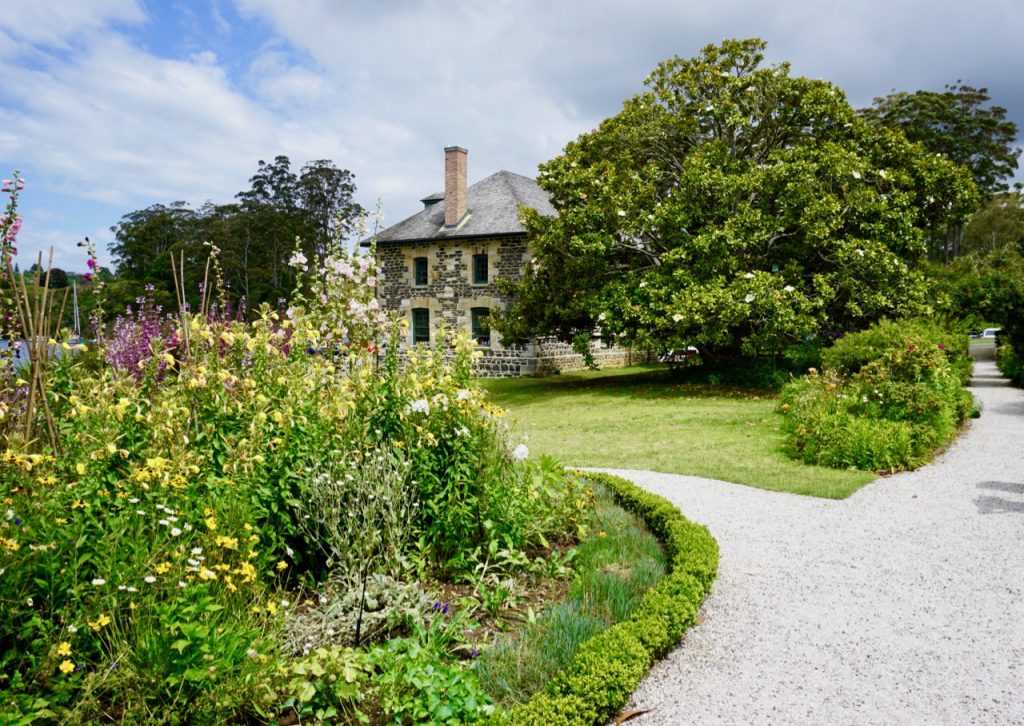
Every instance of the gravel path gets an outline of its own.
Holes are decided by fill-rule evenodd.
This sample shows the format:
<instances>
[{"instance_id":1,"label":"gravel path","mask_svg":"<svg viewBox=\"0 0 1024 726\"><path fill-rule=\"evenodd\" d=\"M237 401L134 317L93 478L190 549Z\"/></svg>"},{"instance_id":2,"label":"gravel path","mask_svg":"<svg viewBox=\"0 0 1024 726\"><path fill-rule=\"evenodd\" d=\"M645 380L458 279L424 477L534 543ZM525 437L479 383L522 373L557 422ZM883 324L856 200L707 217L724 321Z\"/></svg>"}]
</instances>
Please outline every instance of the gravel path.
<instances>
[{"instance_id":1,"label":"gravel path","mask_svg":"<svg viewBox=\"0 0 1024 726\"><path fill-rule=\"evenodd\" d=\"M971 389L983 405L983 413L942 457L923 469L878 480L842 502L770 492L701 478L632 471L614 471L675 502L689 518L707 524L721 546L720 575L702 610L703 623L689 631L679 648L652 669L633 695L629 708L651 710L629 724L1024 724L1024 392L1009 387L990 360L978 360Z\"/></svg>"}]
</instances>

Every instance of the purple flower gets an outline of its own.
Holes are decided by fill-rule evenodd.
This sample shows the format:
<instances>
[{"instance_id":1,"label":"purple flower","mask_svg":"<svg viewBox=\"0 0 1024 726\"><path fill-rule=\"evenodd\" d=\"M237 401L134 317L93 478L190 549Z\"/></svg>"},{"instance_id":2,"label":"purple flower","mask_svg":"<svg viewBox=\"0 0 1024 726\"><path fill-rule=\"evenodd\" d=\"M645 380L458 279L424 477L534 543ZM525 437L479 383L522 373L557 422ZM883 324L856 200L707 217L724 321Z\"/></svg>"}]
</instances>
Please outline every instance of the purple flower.
<instances>
[{"instance_id":1,"label":"purple flower","mask_svg":"<svg viewBox=\"0 0 1024 726\"><path fill-rule=\"evenodd\" d=\"M943 351L946 349L944 344L943 343L939 343L938 345L938 349Z\"/></svg>"},{"instance_id":2,"label":"purple flower","mask_svg":"<svg viewBox=\"0 0 1024 726\"><path fill-rule=\"evenodd\" d=\"M20 527L22 525L22 521L20 517L15 517L13 521L15 526L19 526Z\"/></svg>"}]
</instances>

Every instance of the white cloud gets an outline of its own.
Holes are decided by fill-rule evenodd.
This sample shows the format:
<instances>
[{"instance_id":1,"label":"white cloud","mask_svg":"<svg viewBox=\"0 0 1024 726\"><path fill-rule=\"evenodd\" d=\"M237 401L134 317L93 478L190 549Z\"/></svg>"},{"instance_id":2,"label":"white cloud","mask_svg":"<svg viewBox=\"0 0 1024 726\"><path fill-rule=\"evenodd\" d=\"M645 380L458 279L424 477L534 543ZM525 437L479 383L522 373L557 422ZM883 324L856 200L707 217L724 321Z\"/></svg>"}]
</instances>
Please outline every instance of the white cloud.
<instances>
[{"instance_id":1,"label":"white cloud","mask_svg":"<svg viewBox=\"0 0 1024 726\"><path fill-rule=\"evenodd\" d=\"M223 72L205 56L191 62L160 60L139 52L115 35L102 44L89 48L74 64L54 66L49 70L12 69L0 81L0 91L17 102L0 111L3 126L13 132L0 149L5 158L14 158L30 149L34 164L42 166L69 191L101 201L121 204L140 196L164 198L189 192L203 194L221 190L228 177L234 179L243 170L242 159L248 156L247 166L252 166L254 150L272 125L263 110L229 88Z\"/></svg>"},{"instance_id":2,"label":"white cloud","mask_svg":"<svg viewBox=\"0 0 1024 726\"><path fill-rule=\"evenodd\" d=\"M135 0L9 1L0 16L0 57L7 61L0 79L0 164L32 171L30 191L47 187L73 197L99 201L110 225L125 211L176 199L230 201L256 169L256 161L287 153L296 168L308 160L326 158L355 173L360 202L369 207L381 195L389 223L417 210L419 197L442 188L442 146L468 146L471 181L503 168L530 175L572 139L617 111L659 61L674 55L691 56L726 37L764 37L770 61L792 60L794 73L836 81L858 106L892 89L938 88L957 79L987 87L1019 123L1024 113L1024 92L1017 71L1015 36L1024 22L1024 5L1003 0L867 2L841 7L801 0L759 5L740 0L698 4L666 0L592 0L585 5L534 0L479 3L468 0L406 0L384 3L259 0L175 0L174 9ZM173 29L148 12L160 9L174 17Z\"/></svg>"},{"instance_id":3,"label":"white cloud","mask_svg":"<svg viewBox=\"0 0 1024 726\"><path fill-rule=\"evenodd\" d=\"M146 20L146 15L136 0L90 0L86 2L59 0L32 0L28 2L6 2L0 17L0 29L27 43L61 49L70 49L74 40L84 34L89 34L106 29L112 22L141 23Z\"/></svg>"}]
</instances>

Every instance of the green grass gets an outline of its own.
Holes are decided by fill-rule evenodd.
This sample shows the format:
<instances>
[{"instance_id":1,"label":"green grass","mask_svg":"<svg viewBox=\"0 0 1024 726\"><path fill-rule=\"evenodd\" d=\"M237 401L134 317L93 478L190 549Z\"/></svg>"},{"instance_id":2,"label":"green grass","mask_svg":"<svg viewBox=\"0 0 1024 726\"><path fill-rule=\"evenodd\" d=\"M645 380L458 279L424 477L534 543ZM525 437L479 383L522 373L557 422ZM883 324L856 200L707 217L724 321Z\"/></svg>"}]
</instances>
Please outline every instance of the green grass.
<instances>
[{"instance_id":1,"label":"green grass","mask_svg":"<svg viewBox=\"0 0 1024 726\"><path fill-rule=\"evenodd\" d=\"M590 536L579 545L574 565L576 575L565 601L552 606L534 621L483 653L474 666L485 691L500 704L510 706L524 702L547 685L574 656L580 645L615 623L626 619L638 604L643 594L661 579L666 571L665 555L656 538L646 530L639 519L615 504L608 493L598 486L595 510L589 523Z\"/></svg>"},{"instance_id":2,"label":"green grass","mask_svg":"<svg viewBox=\"0 0 1024 726\"><path fill-rule=\"evenodd\" d=\"M646 366L578 373L541 378L490 379L482 382L494 402L508 409L528 443L532 455L549 454L572 466L637 469L708 477L771 490L842 499L874 479L874 473L809 466L788 458L782 451L781 417L773 412L776 401L774 392L678 382L660 365Z\"/></svg>"}]
</instances>

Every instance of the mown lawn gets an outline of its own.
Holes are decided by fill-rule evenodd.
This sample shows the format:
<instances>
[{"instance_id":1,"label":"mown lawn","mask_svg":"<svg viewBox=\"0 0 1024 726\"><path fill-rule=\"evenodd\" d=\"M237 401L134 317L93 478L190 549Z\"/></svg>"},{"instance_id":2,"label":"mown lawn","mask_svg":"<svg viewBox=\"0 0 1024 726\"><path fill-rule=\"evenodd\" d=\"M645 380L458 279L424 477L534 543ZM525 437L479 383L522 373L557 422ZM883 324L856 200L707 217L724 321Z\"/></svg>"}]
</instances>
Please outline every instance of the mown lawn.
<instances>
[{"instance_id":1,"label":"mown lawn","mask_svg":"<svg viewBox=\"0 0 1024 726\"><path fill-rule=\"evenodd\" d=\"M494 402L508 409L520 433L525 436L532 455L551 454L569 465L650 470L715 478L770 490L832 498L844 498L876 477L870 472L812 467L792 460L783 453L779 416L773 412L776 396L769 392L675 381L662 366L650 365L629 368L567 374L542 378L497 379L482 381Z\"/></svg>"}]
</instances>

